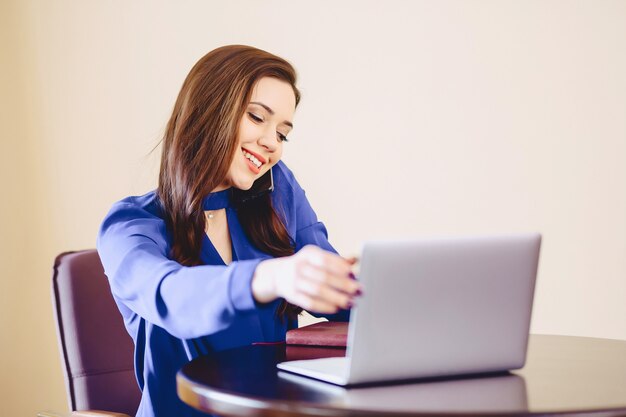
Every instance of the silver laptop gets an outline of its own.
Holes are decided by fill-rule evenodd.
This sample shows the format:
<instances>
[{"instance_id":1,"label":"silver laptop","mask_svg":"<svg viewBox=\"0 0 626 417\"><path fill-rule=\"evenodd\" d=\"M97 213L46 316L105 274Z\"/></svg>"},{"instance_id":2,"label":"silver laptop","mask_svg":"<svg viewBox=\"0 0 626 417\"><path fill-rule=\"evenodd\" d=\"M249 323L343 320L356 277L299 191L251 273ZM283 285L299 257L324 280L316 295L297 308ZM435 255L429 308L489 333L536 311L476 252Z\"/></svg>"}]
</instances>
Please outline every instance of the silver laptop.
<instances>
[{"instance_id":1,"label":"silver laptop","mask_svg":"<svg viewBox=\"0 0 626 417\"><path fill-rule=\"evenodd\" d=\"M279 362L278 369L341 385L352 385L397 380L504 371L521 368L525 364L532 305L541 239L540 234L518 234L514 235L436 238L405 241L374 241L363 244L359 277L364 287L364 294L353 308L350 317L346 357Z\"/></svg>"}]
</instances>

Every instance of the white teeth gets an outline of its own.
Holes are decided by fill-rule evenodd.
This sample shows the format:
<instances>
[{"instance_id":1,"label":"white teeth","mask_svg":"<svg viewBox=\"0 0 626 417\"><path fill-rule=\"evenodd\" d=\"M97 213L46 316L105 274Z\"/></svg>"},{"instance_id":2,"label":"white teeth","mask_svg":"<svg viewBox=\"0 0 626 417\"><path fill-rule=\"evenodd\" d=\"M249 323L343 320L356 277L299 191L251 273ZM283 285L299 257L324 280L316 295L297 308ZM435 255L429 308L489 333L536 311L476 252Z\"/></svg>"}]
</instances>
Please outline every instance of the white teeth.
<instances>
[{"instance_id":1,"label":"white teeth","mask_svg":"<svg viewBox=\"0 0 626 417\"><path fill-rule=\"evenodd\" d=\"M259 169L262 164L255 156L244 150L243 151L244 156L248 159Z\"/></svg>"}]
</instances>

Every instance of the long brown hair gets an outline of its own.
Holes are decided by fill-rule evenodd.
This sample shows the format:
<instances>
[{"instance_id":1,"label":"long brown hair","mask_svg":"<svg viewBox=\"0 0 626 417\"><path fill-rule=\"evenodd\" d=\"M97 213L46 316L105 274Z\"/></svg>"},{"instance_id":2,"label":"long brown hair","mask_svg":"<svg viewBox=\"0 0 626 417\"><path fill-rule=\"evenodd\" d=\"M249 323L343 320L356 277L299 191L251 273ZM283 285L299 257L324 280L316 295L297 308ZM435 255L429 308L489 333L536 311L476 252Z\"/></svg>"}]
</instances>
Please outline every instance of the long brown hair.
<instances>
[{"instance_id":1,"label":"long brown hair","mask_svg":"<svg viewBox=\"0 0 626 417\"><path fill-rule=\"evenodd\" d=\"M161 203L168 231L171 237L171 257L183 265L192 266L201 264L200 253L206 226L202 202L204 197L222 183L238 150L237 142L239 122L244 115L255 83L263 77L273 77L289 83L293 88L297 106L301 96L296 86L296 71L286 60L259 49L243 45L230 45L218 48L205 55L194 65L183 84L164 134L160 172L157 193ZM294 246L283 223L273 208L269 194L238 206L238 216L244 230L253 244L262 251L277 257L294 254ZM301 308L283 301L278 311L279 315L294 318L301 312Z\"/></svg>"}]
</instances>

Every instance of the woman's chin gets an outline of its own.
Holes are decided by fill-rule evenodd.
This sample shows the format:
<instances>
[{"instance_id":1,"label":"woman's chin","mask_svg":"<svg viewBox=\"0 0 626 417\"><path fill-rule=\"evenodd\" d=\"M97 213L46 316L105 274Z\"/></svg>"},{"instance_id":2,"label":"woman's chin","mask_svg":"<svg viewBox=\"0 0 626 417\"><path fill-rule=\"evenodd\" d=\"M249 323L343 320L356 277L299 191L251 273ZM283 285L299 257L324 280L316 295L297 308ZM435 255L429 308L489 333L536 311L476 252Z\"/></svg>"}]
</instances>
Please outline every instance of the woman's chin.
<instances>
[{"instance_id":1,"label":"woman's chin","mask_svg":"<svg viewBox=\"0 0 626 417\"><path fill-rule=\"evenodd\" d=\"M255 180L250 180L252 181L240 181L235 184L235 188L240 189L238 190L246 191L253 187L254 181Z\"/></svg>"}]
</instances>

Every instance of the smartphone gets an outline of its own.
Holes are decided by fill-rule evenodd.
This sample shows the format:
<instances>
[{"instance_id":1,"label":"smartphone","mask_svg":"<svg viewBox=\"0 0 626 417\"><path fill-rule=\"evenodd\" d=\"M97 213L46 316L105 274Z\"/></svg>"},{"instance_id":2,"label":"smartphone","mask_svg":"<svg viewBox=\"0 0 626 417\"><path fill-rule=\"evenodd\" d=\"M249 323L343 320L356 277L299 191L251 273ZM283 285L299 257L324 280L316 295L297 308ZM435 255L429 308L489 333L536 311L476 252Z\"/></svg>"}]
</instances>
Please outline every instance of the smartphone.
<instances>
[{"instance_id":1,"label":"smartphone","mask_svg":"<svg viewBox=\"0 0 626 417\"><path fill-rule=\"evenodd\" d=\"M255 181L252 186L249 190L242 190L234 188L232 189L233 195L233 201L236 203L243 203L271 192L274 190L274 186L273 179L272 169L271 169Z\"/></svg>"}]
</instances>

